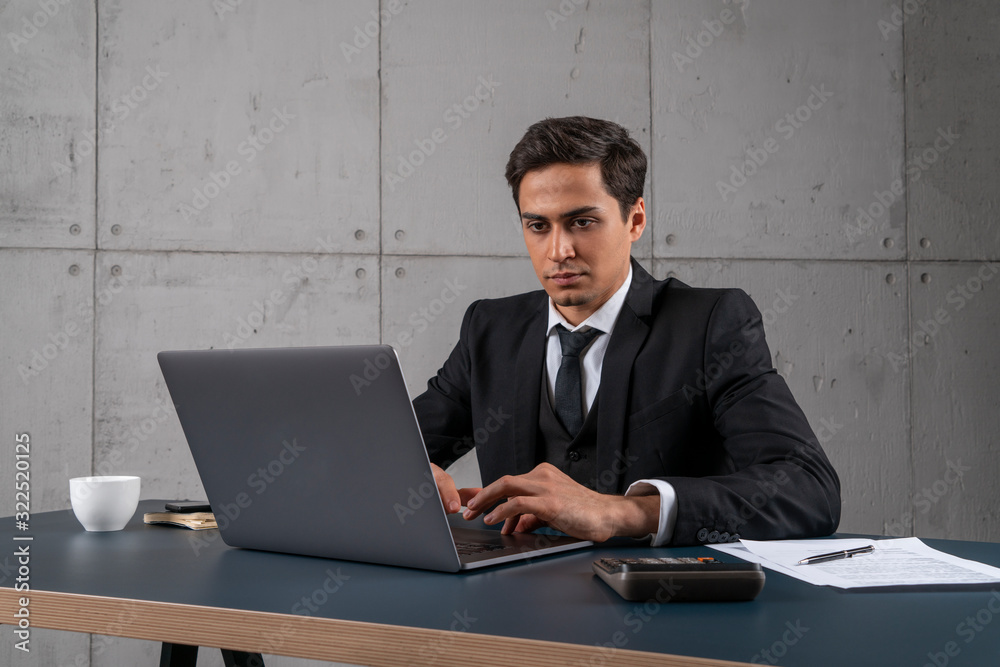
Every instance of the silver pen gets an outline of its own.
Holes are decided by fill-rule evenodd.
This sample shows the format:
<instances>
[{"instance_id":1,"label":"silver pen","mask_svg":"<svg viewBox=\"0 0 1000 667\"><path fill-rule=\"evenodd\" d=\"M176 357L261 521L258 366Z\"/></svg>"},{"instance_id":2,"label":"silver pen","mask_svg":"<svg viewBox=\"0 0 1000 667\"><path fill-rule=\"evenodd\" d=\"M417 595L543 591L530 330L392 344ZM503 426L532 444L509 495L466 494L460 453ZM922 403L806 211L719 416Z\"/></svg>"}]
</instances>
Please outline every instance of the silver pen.
<instances>
[{"instance_id":1,"label":"silver pen","mask_svg":"<svg viewBox=\"0 0 1000 667\"><path fill-rule=\"evenodd\" d=\"M830 561L851 558L857 555L874 553L874 545L868 545L868 546L852 549L817 555L800 560L797 564L800 565L815 564Z\"/></svg>"}]
</instances>

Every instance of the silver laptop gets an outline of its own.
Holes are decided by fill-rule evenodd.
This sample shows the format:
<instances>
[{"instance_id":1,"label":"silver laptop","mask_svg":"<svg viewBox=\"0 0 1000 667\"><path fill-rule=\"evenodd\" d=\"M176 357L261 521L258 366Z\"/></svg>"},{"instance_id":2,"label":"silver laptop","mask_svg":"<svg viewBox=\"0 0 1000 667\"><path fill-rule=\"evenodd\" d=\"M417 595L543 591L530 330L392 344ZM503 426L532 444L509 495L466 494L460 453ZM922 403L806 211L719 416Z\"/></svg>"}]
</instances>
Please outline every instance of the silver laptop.
<instances>
[{"instance_id":1,"label":"silver laptop","mask_svg":"<svg viewBox=\"0 0 1000 667\"><path fill-rule=\"evenodd\" d=\"M465 520L448 519L433 479L430 464L395 350L388 345L232 350L165 351L158 354L159 364L225 543L230 546L451 572L479 568L589 546L593 543L560 535L528 534L500 535L498 531L451 526Z\"/></svg>"}]
</instances>

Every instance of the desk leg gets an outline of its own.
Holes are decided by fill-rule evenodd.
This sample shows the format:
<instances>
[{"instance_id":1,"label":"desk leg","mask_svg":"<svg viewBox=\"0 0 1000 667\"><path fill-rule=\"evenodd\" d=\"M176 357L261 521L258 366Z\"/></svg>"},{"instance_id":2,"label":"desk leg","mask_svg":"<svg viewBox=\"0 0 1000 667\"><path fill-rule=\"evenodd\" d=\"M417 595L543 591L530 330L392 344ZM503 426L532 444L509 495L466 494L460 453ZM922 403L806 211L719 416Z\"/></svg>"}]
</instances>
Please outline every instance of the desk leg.
<instances>
[{"instance_id":1,"label":"desk leg","mask_svg":"<svg viewBox=\"0 0 1000 667\"><path fill-rule=\"evenodd\" d=\"M249 653L224 649L221 649L224 661L225 667L264 667L264 662L260 653Z\"/></svg>"},{"instance_id":2,"label":"desk leg","mask_svg":"<svg viewBox=\"0 0 1000 667\"><path fill-rule=\"evenodd\" d=\"M173 644L164 642L161 647L160 667L195 667L197 662L198 646L194 646L178 644Z\"/></svg>"}]
</instances>

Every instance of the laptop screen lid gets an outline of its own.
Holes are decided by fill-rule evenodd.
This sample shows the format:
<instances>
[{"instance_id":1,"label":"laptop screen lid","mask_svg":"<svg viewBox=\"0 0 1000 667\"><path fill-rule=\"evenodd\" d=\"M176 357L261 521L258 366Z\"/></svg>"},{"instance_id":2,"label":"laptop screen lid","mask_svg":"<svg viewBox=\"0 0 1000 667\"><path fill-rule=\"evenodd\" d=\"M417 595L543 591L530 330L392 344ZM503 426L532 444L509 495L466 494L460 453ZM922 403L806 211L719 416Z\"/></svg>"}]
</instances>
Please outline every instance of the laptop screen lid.
<instances>
[{"instance_id":1,"label":"laptop screen lid","mask_svg":"<svg viewBox=\"0 0 1000 667\"><path fill-rule=\"evenodd\" d=\"M434 481L424 444L395 350L387 345L223 350L166 351L158 354L158 361L225 543L232 546L445 571L493 564L591 544L570 538L545 538L545 549L531 554L528 535L513 536L507 543L518 546L517 553L498 554L495 560L479 554L463 567Z\"/></svg>"}]
</instances>

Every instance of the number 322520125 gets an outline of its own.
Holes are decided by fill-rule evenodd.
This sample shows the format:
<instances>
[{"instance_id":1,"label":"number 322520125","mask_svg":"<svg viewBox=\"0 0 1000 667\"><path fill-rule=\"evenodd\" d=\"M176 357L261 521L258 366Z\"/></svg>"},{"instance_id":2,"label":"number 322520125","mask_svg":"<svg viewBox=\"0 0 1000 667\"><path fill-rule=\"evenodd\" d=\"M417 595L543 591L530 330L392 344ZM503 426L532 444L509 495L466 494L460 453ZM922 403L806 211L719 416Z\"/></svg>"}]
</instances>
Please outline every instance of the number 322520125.
<instances>
[{"instance_id":1,"label":"number 322520125","mask_svg":"<svg viewBox=\"0 0 1000 667\"><path fill-rule=\"evenodd\" d=\"M30 506L30 437L28 433L16 434L15 455L16 460L15 485L16 492L15 521L25 521L29 518Z\"/></svg>"}]
</instances>

